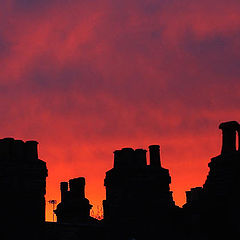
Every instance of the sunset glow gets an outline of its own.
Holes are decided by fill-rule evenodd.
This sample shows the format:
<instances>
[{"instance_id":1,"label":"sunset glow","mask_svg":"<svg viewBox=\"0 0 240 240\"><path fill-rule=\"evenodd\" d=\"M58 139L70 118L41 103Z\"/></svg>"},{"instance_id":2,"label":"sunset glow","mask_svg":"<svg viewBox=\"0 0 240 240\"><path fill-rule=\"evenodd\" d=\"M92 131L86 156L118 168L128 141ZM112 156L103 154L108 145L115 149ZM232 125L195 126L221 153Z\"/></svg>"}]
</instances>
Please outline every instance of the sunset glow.
<instances>
[{"instance_id":1,"label":"sunset glow","mask_svg":"<svg viewBox=\"0 0 240 240\"><path fill-rule=\"evenodd\" d=\"M221 133L218 127L220 122L240 119L239 105L240 99L240 2L236 0L203 0L199 1L181 0L134 0L130 1L110 0L77 1L69 0L34 1L0 0L1 7L0 18L0 90L1 138L8 137L26 140L35 140L39 142L39 158L47 162L48 171L46 202L47 209L46 219L52 221L52 207L47 201L53 199L60 201L59 182L82 176L86 178L86 196L95 207L100 206L105 198L104 180L105 172L113 167L113 151L124 147L141 148L147 149L150 144L160 144L162 167L169 169L172 180L171 188L175 202L180 206L185 203L185 191L193 187L202 185L207 177L209 159L219 154L221 147Z\"/></svg>"}]
</instances>

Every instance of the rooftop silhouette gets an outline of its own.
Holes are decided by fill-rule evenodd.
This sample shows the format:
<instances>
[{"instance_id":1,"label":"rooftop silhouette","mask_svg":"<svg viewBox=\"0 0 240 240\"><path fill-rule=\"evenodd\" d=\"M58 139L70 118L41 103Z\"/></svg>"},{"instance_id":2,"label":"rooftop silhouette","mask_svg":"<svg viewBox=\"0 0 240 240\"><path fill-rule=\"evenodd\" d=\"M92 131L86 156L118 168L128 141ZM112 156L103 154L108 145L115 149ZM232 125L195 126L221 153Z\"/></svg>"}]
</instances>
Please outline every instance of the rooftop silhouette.
<instances>
[{"instance_id":1,"label":"rooftop silhouette","mask_svg":"<svg viewBox=\"0 0 240 240\"><path fill-rule=\"evenodd\" d=\"M85 196L85 177L71 179L67 182L60 182L61 200L56 209L57 222L45 222L45 206L46 178L48 174L46 163L38 158L37 142L16 140L12 138L5 138L0 140L0 186L1 190L0 207L1 215L4 220L0 233L3 239L16 239L16 234L21 238L28 239L47 240L57 239L61 240L92 239L149 239L153 238L162 239L230 239L237 234L240 234L240 223L239 219L240 207L238 202L240 195L238 190L240 183L240 124L235 121L221 123L219 127L222 131L222 147L219 155L211 159L209 163L209 172L203 185L192 188L186 192L186 202L182 208L175 205L170 189L171 177L168 169L163 168L160 153L160 145L149 145L149 151L150 165L147 164L147 150L141 149L124 148L114 151L113 168L106 172L104 183L106 190L106 197L103 201L104 219L100 221L89 216L92 205ZM13 231L7 231L10 225Z\"/></svg>"},{"instance_id":2,"label":"rooftop silhouette","mask_svg":"<svg viewBox=\"0 0 240 240\"><path fill-rule=\"evenodd\" d=\"M191 191L186 192L187 196L187 202L183 207L190 219L195 219L195 226L191 226L195 228L198 226L203 226L206 231L214 236L218 234L222 236L224 231L219 231L219 228L225 229L224 235L225 233L228 238L231 230L235 233L236 229L240 230L240 224L239 217L240 209L238 201L240 195L238 190L240 182L240 152L239 145L237 148L237 137L239 138L240 125L235 120L234 121L221 123L219 127L222 131L222 147L220 155L213 157L208 165L210 169L206 180L202 187L198 187L191 189Z\"/></svg>"},{"instance_id":3,"label":"rooftop silhouette","mask_svg":"<svg viewBox=\"0 0 240 240\"><path fill-rule=\"evenodd\" d=\"M33 232L40 235L40 231L39 226L45 222L45 204L46 182L46 178L48 174L46 163L38 158L37 143L36 141L28 141L16 140L12 138L5 138L0 140L0 187L1 191L0 206L1 217L4 221L2 226L3 236L8 237L17 232L13 231L6 231L10 225L13 229L18 229L18 235L21 229L24 233L24 236L31 235Z\"/></svg>"},{"instance_id":4,"label":"rooftop silhouette","mask_svg":"<svg viewBox=\"0 0 240 240\"><path fill-rule=\"evenodd\" d=\"M80 177L78 178L70 179L69 182L61 182L60 186L61 192L61 201L62 202L57 205L57 209L54 211L57 216L57 222L62 223L82 223L86 224L91 223L97 223L97 220L91 217L90 216L90 210L92 206L87 198L85 198L85 179L84 177ZM69 185L69 189L68 191L68 187Z\"/></svg>"}]
</instances>

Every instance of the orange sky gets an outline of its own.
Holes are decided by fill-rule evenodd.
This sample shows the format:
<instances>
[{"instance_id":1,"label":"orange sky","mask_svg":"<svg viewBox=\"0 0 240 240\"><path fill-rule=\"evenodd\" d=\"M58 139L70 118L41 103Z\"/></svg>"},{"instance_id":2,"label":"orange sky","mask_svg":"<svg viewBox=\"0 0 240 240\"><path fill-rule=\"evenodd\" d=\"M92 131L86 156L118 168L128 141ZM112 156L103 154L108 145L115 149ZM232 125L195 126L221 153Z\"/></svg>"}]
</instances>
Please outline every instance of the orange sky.
<instances>
[{"instance_id":1,"label":"orange sky","mask_svg":"<svg viewBox=\"0 0 240 240\"><path fill-rule=\"evenodd\" d=\"M185 200L185 191L192 187L202 185L208 172L207 164L211 158L220 153L221 141L221 133L218 126L221 121L239 120L240 84L240 2L236 0L203 0L199 1L183 0L118 0L114 1L106 0L81 1L67 0L30 0L0 0L1 9L0 16L0 109L1 119L0 130L2 138L9 137L26 140L37 140L39 144L39 157L46 162L49 171L46 200L55 199L59 200L60 195L59 186L60 181L67 181L71 178L82 176L86 177L86 197L97 207L106 196L103 184L105 172L113 166L113 151L124 147L145 148L152 144L159 144L161 148L162 165L170 170L172 178L171 188L174 192L174 200L181 206ZM51 220L51 206L47 205L47 220Z\"/></svg>"}]
</instances>

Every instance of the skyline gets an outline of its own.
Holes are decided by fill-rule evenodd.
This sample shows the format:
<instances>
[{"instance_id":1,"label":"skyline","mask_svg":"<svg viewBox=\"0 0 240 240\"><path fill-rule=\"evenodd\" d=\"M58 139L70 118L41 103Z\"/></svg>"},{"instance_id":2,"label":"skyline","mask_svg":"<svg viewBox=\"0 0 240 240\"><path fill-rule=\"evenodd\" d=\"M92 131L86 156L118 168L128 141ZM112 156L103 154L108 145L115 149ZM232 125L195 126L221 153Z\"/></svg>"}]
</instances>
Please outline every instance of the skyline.
<instances>
[{"instance_id":1,"label":"skyline","mask_svg":"<svg viewBox=\"0 0 240 240\"><path fill-rule=\"evenodd\" d=\"M33 139L39 142L39 158L47 162L48 171L46 202L51 199L60 199L59 183L73 177L86 177L86 196L94 206L100 205L105 196L103 181L106 171L112 168L113 151L124 147L145 148L152 144L160 144L162 167L169 169L172 180L171 189L177 205L185 204L185 191L195 186L201 186L206 178L210 158L220 154L221 133L217 128L220 122L239 120L240 80L240 45L240 5L239 1L178 1L174 0L124 1L95 0L91 1L32 1L0 0L2 11L0 15L0 53L1 69L0 74L1 108L1 138L10 137L27 140ZM52 220L52 206L47 205L47 220Z\"/></svg>"}]
</instances>

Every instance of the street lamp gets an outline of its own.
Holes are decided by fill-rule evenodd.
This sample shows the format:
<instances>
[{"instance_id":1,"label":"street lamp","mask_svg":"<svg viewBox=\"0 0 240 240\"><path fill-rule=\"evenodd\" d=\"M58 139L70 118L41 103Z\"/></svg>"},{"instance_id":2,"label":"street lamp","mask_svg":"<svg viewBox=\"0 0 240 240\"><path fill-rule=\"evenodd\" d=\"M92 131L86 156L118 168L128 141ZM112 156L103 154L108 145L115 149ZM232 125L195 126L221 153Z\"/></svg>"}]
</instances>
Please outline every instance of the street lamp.
<instances>
[{"instance_id":1,"label":"street lamp","mask_svg":"<svg viewBox=\"0 0 240 240\"><path fill-rule=\"evenodd\" d=\"M51 204L52 204L53 208L53 223L54 221L54 214L55 204L57 204L57 200L49 200L48 203Z\"/></svg>"}]
</instances>

